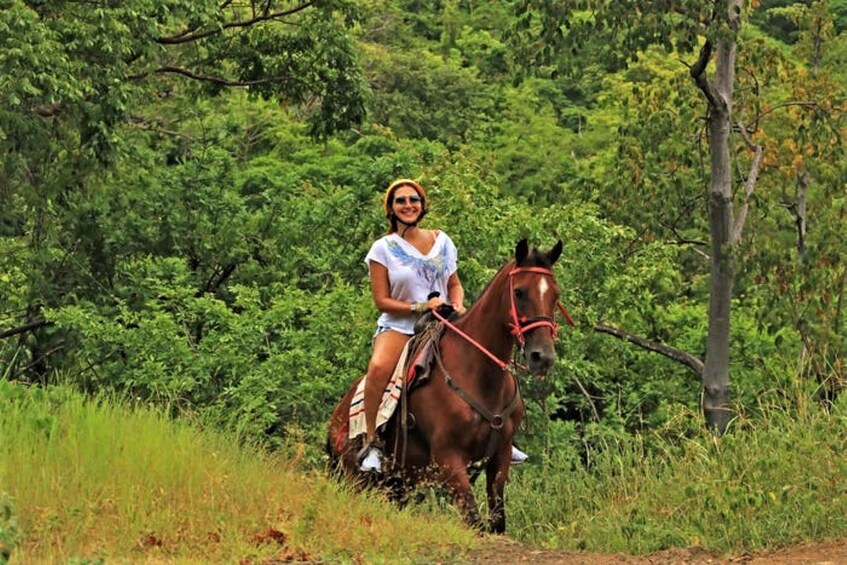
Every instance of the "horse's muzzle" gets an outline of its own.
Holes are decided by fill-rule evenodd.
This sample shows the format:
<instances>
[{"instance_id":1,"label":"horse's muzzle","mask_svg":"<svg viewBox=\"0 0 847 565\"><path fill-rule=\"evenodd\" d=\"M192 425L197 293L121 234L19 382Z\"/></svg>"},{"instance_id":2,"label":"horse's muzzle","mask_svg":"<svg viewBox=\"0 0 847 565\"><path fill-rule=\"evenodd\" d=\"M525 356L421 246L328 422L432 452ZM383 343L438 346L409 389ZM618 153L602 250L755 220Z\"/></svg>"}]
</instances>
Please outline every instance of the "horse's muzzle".
<instances>
[{"instance_id":1,"label":"horse's muzzle","mask_svg":"<svg viewBox=\"0 0 847 565\"><path fill-rule=\"evenodd\" d=\"M543 377L548 373L556 358L556 354L552 342L544 341L536 345L531 345L527 343L524 349L524 355L528 371L535 377Z\"/></svg>"}]
</instances>

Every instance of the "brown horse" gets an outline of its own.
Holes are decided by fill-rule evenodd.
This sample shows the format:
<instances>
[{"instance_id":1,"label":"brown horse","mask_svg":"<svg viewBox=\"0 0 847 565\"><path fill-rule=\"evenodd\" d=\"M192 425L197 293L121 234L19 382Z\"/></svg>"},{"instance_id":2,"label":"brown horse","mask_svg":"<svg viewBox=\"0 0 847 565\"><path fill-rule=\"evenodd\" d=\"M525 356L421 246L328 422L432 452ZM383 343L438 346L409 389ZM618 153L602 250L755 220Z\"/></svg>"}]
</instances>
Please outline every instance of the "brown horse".
<instances>
[{"instance_id":1,"label":"brown horse","mask_svg":"<svg viewBox=\"0 0 847 565\"><path fill-rule=\"evenodd\" d=\"M402 424L396 414L386 425L384 434L385 456L385 477L399 478L403 488L408 489L424 480L434 479L449 488L467 523L481 530L483 523L471 489L470 464L482 465L486 476L490 531L505 532L504 488L510 469L512 439L524 417L525 409L516 377L510 369L509 362L516 343L520 346L527 369L534 376L545 376L555 360L555 310L559 304L559 292L551 268L563 250L561 240L548 252L531 250L523 239L515 248L515 259L501 268L472 307L441 334L428 380L407 396L408 416ZM349 441L346 436L349 407L355 390L354 384L333 412L328 431L328 450L333 461L341 466L347 476L368 483L359 469L356 455L362 443Z\"/></svg>"}]
</instances>

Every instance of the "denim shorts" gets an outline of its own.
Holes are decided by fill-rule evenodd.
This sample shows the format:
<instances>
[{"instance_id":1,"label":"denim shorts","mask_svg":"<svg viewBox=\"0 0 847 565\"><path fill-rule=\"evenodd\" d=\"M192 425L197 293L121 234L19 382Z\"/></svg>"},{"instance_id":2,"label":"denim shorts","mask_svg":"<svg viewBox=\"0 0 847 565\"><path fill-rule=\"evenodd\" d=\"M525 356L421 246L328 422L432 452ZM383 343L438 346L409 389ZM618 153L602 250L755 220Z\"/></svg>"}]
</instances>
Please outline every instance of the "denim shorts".
<instances>
[{"instance_id":1,"label":"denim shorts","mask_svg":"<svg viewBox=\"0 0 847 565\"><path fill-rule=\"evenodd\" d=\"M373 338L375 338L380 334L391 329L387 326L378 325L376 330L374 334L373 333Z\"/></svg>"},{"instance_id":2,"label":"denim shorts","mask_svg":"<svg viewBox=\"0 0 847 565\"><path fill-rule=\"evenodd\" d=\"M375 332L372 337L372 342L380 334L390 330L392 331L396 331L405 335L410 336L414 334L405 334L405 332L400 332L396 328L388 327L390 326L377 325L377 328Z\"/></svg>"}]
</instances>

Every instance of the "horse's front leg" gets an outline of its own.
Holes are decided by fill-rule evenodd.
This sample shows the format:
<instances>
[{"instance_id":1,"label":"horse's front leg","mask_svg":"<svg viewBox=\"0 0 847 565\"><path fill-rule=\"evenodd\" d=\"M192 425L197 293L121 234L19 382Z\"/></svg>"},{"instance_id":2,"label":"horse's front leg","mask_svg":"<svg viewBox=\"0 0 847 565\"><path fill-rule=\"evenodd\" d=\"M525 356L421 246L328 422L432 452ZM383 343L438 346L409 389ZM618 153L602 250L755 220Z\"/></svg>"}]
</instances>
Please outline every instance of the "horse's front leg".
<instances>
[{"instance_id":1,"label":"horse's front leg","mask_svg":"<svg viewBox=\"0 0 847 565\"><path fill-rule=\"evenodd\" d=\"M505 486L510 468L511 458L511 442L504 442L506 448L501 448L486 466L486 486L489 515L489 528L492 533L503 534L506 528L506 521L504 497Z\"/></svg>"},{"instance_id":2,"label":"horse's front leg","mask_svg":"<svg viewBox=\"0 0 847 565\"><path fill-rule=\"evenodd\" d=\"M467 464L462 457L456 454L447 454L440 456L433 456L438 467L441 480L453 494L455 503L462 514L467 524L480 531L484 530L483 523L472 490L469 476L467 472Z\"/></svg>"}]
</instances>

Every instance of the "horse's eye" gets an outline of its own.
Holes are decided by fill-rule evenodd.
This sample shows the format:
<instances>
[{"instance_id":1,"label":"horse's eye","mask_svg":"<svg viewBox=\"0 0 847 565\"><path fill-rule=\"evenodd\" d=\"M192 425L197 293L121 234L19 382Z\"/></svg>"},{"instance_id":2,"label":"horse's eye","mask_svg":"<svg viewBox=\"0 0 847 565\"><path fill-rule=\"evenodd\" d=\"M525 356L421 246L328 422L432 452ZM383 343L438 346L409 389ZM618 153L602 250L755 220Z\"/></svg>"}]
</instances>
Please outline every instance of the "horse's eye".
<instances>
[{"instance_id":1,"label":"horse's eye","mask_svg":"<svg viewBox=\"0 0 847 565\"><path fill-rule=\"evenodd\" d=\"M515 297L520 299L524 297L524 292L522 289L518 288L517 287L514 291L514 293Z\"/></svg>"}]
</instances>

